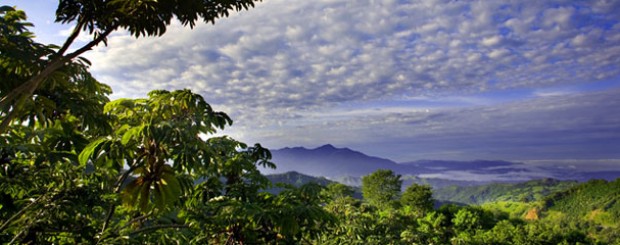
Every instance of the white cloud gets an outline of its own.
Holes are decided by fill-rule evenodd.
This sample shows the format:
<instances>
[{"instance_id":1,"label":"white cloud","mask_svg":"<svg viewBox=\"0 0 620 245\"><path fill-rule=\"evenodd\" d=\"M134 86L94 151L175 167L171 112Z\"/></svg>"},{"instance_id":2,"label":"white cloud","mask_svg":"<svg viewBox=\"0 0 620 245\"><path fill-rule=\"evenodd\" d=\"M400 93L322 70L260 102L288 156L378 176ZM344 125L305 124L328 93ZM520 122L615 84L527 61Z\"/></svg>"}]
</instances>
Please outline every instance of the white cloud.
<instances>
[{"instance_id":1,"label":"white cloud","mask_svg":"<svg viewBox=\"0 0 620 245\"><path fill-rule=\"evenodd\" d=\"M494 46L500 44L501 40L502 42L502 37L499 35L495 35L490 37L484 38L483 37L482 44L485 46Z\"/></svg>"},{"instance_id":2,"label":"white cloud","mask_svg":"<svg viewBox=\"0 0 620 245\"><path fill-rule=\"evenodd\" d=\"M518 107L494 107L451 111L433 110L429 112L384 110L364 116L333 109L344 105L426 95L443 96L475 95L481 91L494 92L510 89L534 89L565 85L589 83L618 77L620 73L620 50L619 5L603 1L420 1L326 0L320 1L268 0L257 4L255 8L218 21L215 25L198 25L193 31L174 23L163 37L135 39L123 34L110 37L108 48L99 47L87 55L93 62L93 71L102 81L112 85L117 96L142 97L150 90L189 88L204 95L217 108L225 108L236 121L235 130L244 132L244 137L256 141L268 141L273 145L315 143L321 138L330 143L350 143L356 140L375 140L382 137L394 138L439 137L434 144L438 147L444 134L467 135L481 133L480 139L504 132L544 131L547 119L555 122L554 129L570 130L585 123L562 114L563 122L545 114L539 104L523 104ZM344 114L346 118L316 116L320 114ZM560 113L556 104L553 113Z\"/></svg>"}]
</instances>

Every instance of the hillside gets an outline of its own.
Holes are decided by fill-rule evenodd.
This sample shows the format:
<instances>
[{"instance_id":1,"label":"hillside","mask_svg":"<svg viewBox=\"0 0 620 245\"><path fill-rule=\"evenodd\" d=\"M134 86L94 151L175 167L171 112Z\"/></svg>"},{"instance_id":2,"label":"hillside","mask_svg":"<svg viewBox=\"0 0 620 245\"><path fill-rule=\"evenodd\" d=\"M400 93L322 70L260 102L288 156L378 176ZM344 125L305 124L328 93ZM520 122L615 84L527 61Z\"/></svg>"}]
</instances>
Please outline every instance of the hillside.
<instances>
[{"instance_id":1,"label":"hillside","mask_svg":"<svg viewBox=\"0 0 620 245\"><path fill-rule=\"evenodd\" d=\"M272 187L265 190L270 193L275 194L279 193L285 188L278 186L279 184L290 185L296 187L298 187L308 183L315 183L324 186L326 186L334 182L322 177L315 177L303 174L293 171L279 174L271 174L265 175L271 182L273 184Z\"/></svg>"},{"instance_id":2,"label":"hillside","mask_svg":"<svg viewBox=\"0 0 620 245\"><path fill-rule=\"evenodd\" d=\"M566 190L577 185L577 181L563 181L552 179L541 179L518 183L497 183L475 186L451 186L434 190L433 194L435 199L442 201L461 203L465 204L478 205L491 202L505 201L518 202L530 202L540 200L553 193Z\"/></svg>"},{"instance_id":3,"label":"hillside","mask_svg":"<svg viewBox=\"0 0 620 245\"><path fill-rule=\"evenodd\" d=\"M544 199L545 204L549 211L561 212L569 219L584 219L605 226L610 224L617 223L620 218L620 178L610 182L603 180L592 180L564 191L555 193Z\"/></svg>"},{"instance_id":4,"label":"hillside","mask_svg":"<svg viewBox=\"0 0 620 245\"><path fill-rule=\"evenodd\" d=\"M329 184L334 182L327 179L323 177L315 177L299 173L295 171L290 171L292 172L288 172L280 174L270 174L265 176L274 184L280 183L292 185L297 187L309 183L316 183L325 186Z\"/></svg>"}]
</instances>

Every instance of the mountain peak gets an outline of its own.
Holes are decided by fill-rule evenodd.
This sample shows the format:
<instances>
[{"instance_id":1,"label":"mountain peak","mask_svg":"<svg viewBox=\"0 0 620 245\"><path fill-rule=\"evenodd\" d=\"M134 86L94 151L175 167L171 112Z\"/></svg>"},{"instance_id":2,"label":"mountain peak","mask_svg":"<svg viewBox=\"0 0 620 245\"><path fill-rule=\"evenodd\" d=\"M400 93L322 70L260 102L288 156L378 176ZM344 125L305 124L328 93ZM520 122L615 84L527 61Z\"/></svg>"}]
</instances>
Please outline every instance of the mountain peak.
<instances>
[{"instance_id":1,"label":"mountain peak","mask_svg":"<svg viewBox=\"0 0 620 245\"><path fill-rule=\"evenodd\" d=\"M336 150L337 148L330 144L326 144L324 145L319 147L314 150Z\"/></svg>"}]
</instances>

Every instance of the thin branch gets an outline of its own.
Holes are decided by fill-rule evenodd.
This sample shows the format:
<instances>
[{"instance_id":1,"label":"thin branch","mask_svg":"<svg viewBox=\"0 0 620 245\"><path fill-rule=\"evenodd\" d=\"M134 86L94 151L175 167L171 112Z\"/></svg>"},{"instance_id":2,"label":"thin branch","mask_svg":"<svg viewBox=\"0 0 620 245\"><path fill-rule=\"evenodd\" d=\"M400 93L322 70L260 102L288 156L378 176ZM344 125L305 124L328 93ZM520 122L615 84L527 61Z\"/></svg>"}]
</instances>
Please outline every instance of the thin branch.
<instances>
[{"instance_id":1,"label":"thin branch","mask_svg":"<svg viewBox=\"0 0 620 245\"><path fill-rule=\"evenodd\" d=\"M100 42L104 41L111 32L116 30L119 26L119 24L115 24L109 28L92 41L88 43L88 44L77 50L65 56L67 60L73 59L74 58L80 55L85 52L90 50L95 46L97 46Z\"/></svg>"},{"instance_id":2,"label":"thin branch","mask_svg":"<svg viewBox=\"0 0 620 245\"><path fill-rule=\"evenodd\" d=\"M15 235L12 239L8 244L14 244L14 242L27 230L22 230L22 231Z\"/></svg>"},{"instance_id":3,"label":"thin branch","mask_svg":"<svg viewBox=\"0 0 620 245\"><path fill-rule=\"evenodd\" d=\"M12 110L8 112L6 117L5 117L0 125L0 133L5 133L7 130L9 125L17 116L19 112L23 107L28 97L30 97L42 82L44 80L55 71L60 68L64 65L63 58L58 59L53 61L42 71L23 84L16 88L7 95L0 100L0 107L5 108L6 106L7 110L11 107L10 103L15 100L18 100L12 106Z\"/></svg>"},{"instance_id":4,"label":"thin branch","mask_svg":"<svg viewBox=\"0 0 620 245\"><path fill-rule=\"evenodd\" d=\"M59 56L51 61L40 73L29 79L29 80L13 90L0 100L0 108L9 108L12 101L17 100L17 101L13 106L13 110L9 111L7 117L3 119L2 123L0 125L0 134L6 132L10 123L15 119L27 100L48 76L65 65L65 63L77 57L85 52L90 50L101 42L105 40L110 33L118 28L118 24L112 26L96 38L81 48L65 56Z\"/></svg>"},{"instance_id":5,"label":"thin branch","mask_svg":"<svg viewBox=\"0 0 620 245\"><path fill-rule=\"evenodd\" d=\"M44 197L47 195L41 195L31 203L12 216L1 225L3 226L0 226L0 232L4 230L8 225L24 213L30 208L37 203Z\"/></svg>"},{"instance_id":6,"label":"thin branch","mask_svg":"<svg viewBox=\"0 0 620 245\"><path fill-rule=\"evenodd\" d=\"M115 187L115 193L119 193L123 183L133 171L137 168L138 168L138 164L137 164L140 160L142 158L146 156L147 154L148 153L144 153L138 157L135 162L135 164L132 164L128 170L121 175L114 185Z\"/></svg>"},{"instance_id":7,"label":"thin branch","mask_svg":"<svg viewBox=\"0 0 620 245\"><path fill-rule=\"evenodd\" d=\"M153 214L151 213L148 214L134 218L127 222L127 224L126 224L117 230L121 230L127 227L136 222L138 222L144 220L148 218Z\"/></svg>"},{"instance_id":8,"label":"thin branch","mask_svg":"<svg viewBox=\"0 0 620 245\"><path fill-rule=\"evenodd\" d=\"M127 179L130 173L138 167L137 160L136 163L131 165L130 167L127 171L122 174L115 184L115 188L114 193L116 194L120 193L123 182ZM115 203L111 203L109 209L108 208L108 213L104 222L102 226L101 233L100 231L101 236L98 242L103 238L103 235L108 226L115 211L117 204ZM147 154L143 154L137 159L139 160L144 156Z\"/></svg>"},{"instance_id":9,"label":"thin branch","mask_svg":"<svg viewBox=\"0 0 620 245\"><path fill-rule=\"evenodd\" d=\"M34 224L33 223L29 223L29 224L26 228L22 229L22 231L14 236L13 238L9 243L9 244L13 244L19 237L27 231L29 231ZM45 209L41 209L35 216L34 214L34 217L38 217L42 215L44 213Z\"/></svg>"},{"instance_id":10,"label":"thin branch","mask_svg":"<svg viewBox=\"0 0 620 245\"><path fill-rule=\"evenodd\" d=\"M76 25L72 31L72 32L63 45L59 50L56 54L62 56L66 51L71 46L74 41L79 35L84 24L82 21L79 21Z\"/></svg>"},{"instance_id":11,"label":"thin branch","mask_svg":"<svg viewBox=\"0 0 620 245\"><path fill-rule=\"evenodd\" d=\"M134 236L141 233L149 231L161 229L180 228L188 229L190 228L188 225L184 224L164 224L160 225L155 225L143 228L130 233L129 236Z\"/></svg>"}]
</instances>

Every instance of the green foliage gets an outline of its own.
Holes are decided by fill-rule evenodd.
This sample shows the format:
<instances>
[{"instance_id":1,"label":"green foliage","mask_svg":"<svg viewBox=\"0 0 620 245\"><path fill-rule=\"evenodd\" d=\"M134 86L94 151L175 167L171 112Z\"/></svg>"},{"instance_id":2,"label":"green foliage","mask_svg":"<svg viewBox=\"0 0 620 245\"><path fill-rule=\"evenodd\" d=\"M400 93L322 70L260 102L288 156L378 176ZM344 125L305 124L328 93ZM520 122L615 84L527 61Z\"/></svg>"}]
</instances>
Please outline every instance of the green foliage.
<instances>
[{"instance_id":1,"label":"green foliage","mask_svg":"<svg viewBox=\"0 0 620 245\"><path fill-rule=\"evenodd\" d=\"M592 180L586 183L574 187L565 191L556 193L547 197L544 200L549 209L560 211L574 217L584 217L589 213L597 209L608 212L611 216L617 220L620 219L620 204L619 200L620 196L620 179L610 182L603 180Z\"/></svg>"},{"instance_id":2,"label":"green foliage","mask_svg":"<svg viewBox=\"0 0 620 245\"><path fill-rule=\"evenodd\" d=\"M315 183L323 186L327 186L330 184L335 182L329 180L323 177L314 177L302 174L293 171L279 174L272 174L266 175L270 182L274 184L269 188L265 189L265 191L275 194L277 194L285 189L283 186L291 185L297 187L307 184L311 183Z\"/></svg>"},{"instance_id":3,"label":"green foliage","mask_svg":"<svg viewBox=\"0 0 620 245\"><path fill-rule=\"evenodd\" d=\"M552 194L543 200L545 206L549 213L557 213L552 217L544 217L549 222L558 223L564 226L571 226L582 230L586 230L590 236L598 240L608 243L620 240L620 236L617 232L620 227L619 219L620 221L620 179L609 182L602 180L592 180L569 189L565 191Z\"/></svg>"},{"instance_id":4,"label":"green foliage","mask_svg":"<svg viewBox=\"0 0 620 245\"><path fill-rule=\"evenodd\" d=\"M403 207L407 209L408 208L411 212L422 215L429 211L433 209L434 203L432 196L432 191L430 186L414 184L411 184L404 192L400 200Z\"/></svg>"},{"instance_id":5,"label":"green foliage","mask_svg":"<svg viewBox=\"0 0 620 245\"><path fill-rule=\"evenodd\" d=\"M349 186L343 184L337 183L330 183L325 189L322 194L324 196L329 200L337 200L345 198L352 198L355 192L353 188Z\"/></svg>"},{"instance_id":6,"label":"green foliage","mask_svg":"<svg viewBox=\"0 0 620 245\"><path fill-rule=\"evenodd\" d=\"M254 0L219 0L215 1L193 0L178 1L170 0L148 0L142 1L120 0L109 1L99 0L95 1L73 0L61 0L56 13L56 22L67 23L77 21L80 28L92 33L98 33L110 29L123 28L135 36L159 36L164 34L168 26L173 18L178 20L184 25L195 26L197 20L214 23L216 19L228 16L231 11L240 11L254 6Z\"/></svg>"},{"instance_id":7,"label":"green foliage","mask_svg":"<svg viewBox=\"0 0 620 245\"><path fill-rule=\"evenodd\" d=\"M370 204L376 207L385 208L394 206L396 200L399 199L402 182L399 175L394 174L394 172L390 170L377 170L371 174L363 177L362 180L362 193L365 200Z\"/></svg>"},{"instance_id":8,"label":"green foliage","mask_svg":"<svg viewBox=\"0 0 620 245\"><path fill-rule=\"evenodd\" d=\"M105 132L109 129L101 109L108 100L107 95L111 93L111 88L95 80L88 71L88 63L84 60L68 61L64 66L49 74L39 89L33 91L32 96L22 102L22 111L14 115L13 123L17 125L27 124L32 128L37 123L48 126L64 116L69 112L80 119L80 126L85 132L88 128L88 133L100 133ZM35 36L26 29L32 24L24 22L26 13L4 5L0 10L0 52L0 76L3 80L0 84L0 95L5 102L6 97L13 95L14 91L43 68L49 61L48 56L52 54L55 46L39 44L31 39ZM13 106L2 106L0 113L4 121Z\"/></svg>"},{"instance_id":9,"label":"green foliage","mask_svg":"<svg viewBox=\"0 0 620 245\"><path fill-rule=\"evenodd\" d=\"M506 214L507 218L516 219L523 219L526 215L528 211L536 208L540 208L539 203L534 203L530 202L526 203L520 202L514 202L503 201L499 202L495 202L482 204L481 207L492 212L496 214Z\"/></svg>"},{"instance_id":10,"label":"green foliage","mask_svg":"<svg viewBox=\"0 0 620 245\"><path fill-rule=\"evenodd\" d=\"M518 183L497 183L474 186L451 186L435 190L434 195L435 199L443 201L466 204L475 204L480 205L489 202L505 201L522 202L533 202L541 200L548 195L555 192L566 190L578 184L576 181L562 181L551 179L541 179Z\"/></svg>"},{"instance_id":11,"label":"green foliage","mask_svg":"<svg viewBox=\"0 0 620 245\"><path fill-rule=\"evenodd\" d=\"M144 35L158 35L166 31L159 24L169 22L172 16L191 26L198 17L211 22L230 11L252 6L252 1L137 1L60 1L57 20L65 22L77 21L76 34L83 28L95 33L95 40L81 50L65 56L63 54L76 36L72 34L63 47L41 45L33 41L23 12L7 7L0 7L0 75L5 79L1 85L3 129L0 138L0 243L39 244L82 244L86 243L119 244L151 243L156 244L181 243L294 243L315 238L336 222L334 217L320 206L322 186L308 184L297 188L289 187L277 196L259 191L270 186L269 180L258 171L258 166L274 168L270 152L259 144L249 146L228 137L208 137L233 122L226 114L216 111L199 95L187 90L169 91L152 91L147 98L108 101L109 87L95 80L88 71L88 61L73 58L100 41L116 26Z\"/></svg>"}]
</instances>

